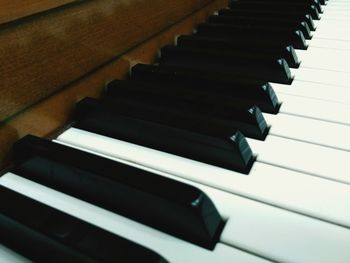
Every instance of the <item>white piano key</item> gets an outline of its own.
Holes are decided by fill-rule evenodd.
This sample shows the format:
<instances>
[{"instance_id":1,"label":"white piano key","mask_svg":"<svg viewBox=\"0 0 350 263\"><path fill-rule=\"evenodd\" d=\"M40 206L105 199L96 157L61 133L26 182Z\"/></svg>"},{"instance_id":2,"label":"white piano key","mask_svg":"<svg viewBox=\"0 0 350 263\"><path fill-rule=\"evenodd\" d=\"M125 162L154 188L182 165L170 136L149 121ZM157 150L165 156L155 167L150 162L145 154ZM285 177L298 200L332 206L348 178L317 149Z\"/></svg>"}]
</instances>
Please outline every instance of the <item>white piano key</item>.
<instances>
[{"instance_id":1,"label":"white piano key","mask_svg":"<svg viewBox=\"0 0 350 263\"><path fill-rule=\"evenodd\" d=\"M350 230L304 216L286 211L281 209L233 195L207 187L187 181L182 182L194 185L206 193L214 202L217 206L218 210L228 218L227 222L220 237L220 241L275 261L282 262L323 262L327 263L337 258L339 262L346 262L350 256L350 252L348 248L348 244L350 237Z\"/></svg>"},{"instance_id":2,"label":"white piano key","mask_svg":"<svg viewBox=\"0 0 350 263\"><path fill-rule=\"evenodd\" d=\"M280 137L269 135L264 141L260 141L248 138L247 139L253 151L258 154L258 161L301 172L320 177L349 184L350 184L350 179L349 175L350 167L350 156L349 152L334 149L317 145Z\"/></svg>"},{"instance_id":3,"label":"white piano key","mask_svg":"<svg viewBox=\"0 0 350 263\"><path fill-rule=\"evenodd\" d=\"M345 30L349 30L350 28L350 24L340 20L332 19L328 18L330 19L322 19L318 21L317 22L317 29L320 29L320 31L324 31L331 30L335 28L336 28L340 31ZM312 38L311 43L313 40Z\"/></svg>"},{"instance_id":4,"label":"white piano key","mask_svg":"<svg viewBox=\"0 0 350 263\"><path fill-rule=\"evenodd\" d=\"M334 6L334 7L327 8L326 12L321 16L321 19L325 18L332 17L346 18L349 14L350 13L349 8L348 6L337 6L339 7Z\"/></svg>"},{"instance_id":5,"label":"white piano key","mask_svg":"<svg viewBox=\"0 0 350 263\"><path fill-rule=\"evenodd\" d=\"M302 67L298 69L291 69L292 74L295 75L295 80L305 81L323 84L325 85L338 86L343 87L350 88L350 74L345 72L341 72L335 71L325 70L309 68L304 68Z\"/></svg>"},{"instance_id":6,"label":"white piano key","mask_svg":"<svg viewBox=\"0 0 350 263\"><path fill-rule=\"evenodd\" d=\"M326 11L322 14L335 13L348 13L349 11L349 6L348 4L344 2L344 3L339 2L337 3L338 4L334 3L328 5L323 9Z\"/></svg>"},{"instance_id":7,"label":"white piano key","mask_svg":"<svg viewBox=\"0 0 350 263\"><path fill-rule=\"evenodd\" d=\"M278 96L279 100L283 102L280 109L280 113L282 113L312 118L327 121L341 124L350 125L350 105L346 104L342 104L334 102L329 101L325 101L286 94L281 94L281 92Z\"/></svg>"},{"instance_id":8,"label":"white piano key","mask_svg":"<svg viewBox=\"0 0 350 263\"><path fill-rule=\"evenodd\" d=\"M327 1L326 9L329 6L345 6L350 4L347 0L330 0L332 1Z\"/></svg>"},{"instance_id":9,"label":"white piano key","mask_svg":"<svg viewBox=\"0 0 350 263\"><path fill-rule=\"evenodd\" d=\"M348 28L342 27L337 30L335 30L333 26L332 28L330 24L329 27L325 27L319 26L315 32L313 32L313 37L319 38L323 38L330 39L346 41L350 41L349 30Z\"/></svg>"},{"instance_id":10,"label":"white piano key","mask_svg":"<svg viewBox=\"0 0 350 263\"><path fill-rule=\"evenodd\" d=\"M348 62L350 59L350 51L345 50L329 49L313 47L309 47L308 50L296 50L296 54L301 61L301 68L311 68L329 70L342 72L346 72L350 75L350 68ZM350 36L350 31L349 34ZM297 71L296 74L297 76Z\"/></svg>"},{"instance_id":11,"label":"white piano key","mask_svg":"<svg viewBox=\"0 0 350 263\"><path fill-rule=\"evenodd\" d=\"M296 116L285 114L271 115L273 114L264 114L267 123L271 126L269 135L275 135L288 138L330 147L347 151L350 151L350 140L346 140L350 133L350 126L338 124Z\"/></svg>"},{"instance_id":12,"label":"white piano key","mask_svg":"<svg viewBox=\"0 0 350 263\"><path fill-rule=\"evenodd\" d=\"M350 12L349 8L350 9L349 5L347 5L341 4L343 5L337 4L339 5L328 5L325 9L325 10L324 14L335 13L345 14L349 14Z\"/></svg>"},{"instance_id":13,"label":"white piano key","mask_svg":"<svg viewBox=\"0 0 350 263\"><path fill-rule=\"evenodd\" d=\"M309 43L309 47L328 48L333 49L348 50L348 51L350 50L350 46L348 42L347 41L335 40L320 38L314 37Z\"/></svg>"},{"instance_id":14,"label":"white piano key","mask_svg":"<svg viewBox=\"0 0 350 263\"><path fill-rule=\"evenodd\" d=\"M206 263L219 262L230 262L235 261L245 263L263 263L268 261L252 255L224 244L219 243L213 251L208 250L184 241L134 221L75 198L46 187L21 177L9 173L0 178L0 184L31 198L74 216L113 233L144 246L155 251L171 262L176 262L180 263L187 262L202 262Z\"/></svg>"},{"instance_id":15,"label":"white piano key","mask_svg":"<svg viewBox=\"0 0 350 263\"><path fill-rule=\"evenodd\" d=\"M0 263L30 263L33 262L27 259L10 249L0 244Z\"/></svg>"},{"instance_id":16,"label":"white piano key","mask_svg":"<svg viewBox=\"0 0 350 263\"><path fill-rule=\"evenodd\" d=\"M256 162L248 175L241 174L236 172L159 151L74 128L70 128L58 137L57 142L95 154L130 164L134 164L170 174L231 193L243 196L317 218L350 227L350 213L348 207L350 207L350 186L301 173L278 167Z\"/></svg>"},{"instance_id":17,"label":"white piano key","mask_svg":"<svg viewBox=\"0 0 350 263\"><path fill-rule=\"evenodd\" d=\"M350 50L350 46L348 42L346 41L336 40L321 38L314 37L316 38L313 38L309 45L310 47L327 48L333 49L348 50L348 51Z\"/></svg>"},{"instance_id":18,"label":"white piano key","mask_svg":"<svg viewBox=\"0 0 350 263\"><path fill-rule=\"evenodd\" d=\"M332 20L336 20L341 21L348 22L350 21L349 14L345 12L333 12L335 11L328 12L328 11L323 14L322 15L321 19L325 21Z\"/></svg>"},{"instance_id":19,"label":"white piano key","mask_svg":"<svg viewBox=\"0 0 350 263\"><path fill-rule=\"evenodd\" d=\"M275 209L272 207L262 206L256 203L247 204L242 202L240 211L229 219L221 237L222 242L228 243L245 249L249 251L253 251L257 254L264 253L265 257L272 258L278 262L314 263L343 262L348 262L350 257L348 251L349 237L349 230L309 218L303 217L296 214L286 213L282 210Z\"/></svg>"},{"instance_id":20,"label":"white piano key","mask_svg":"<svg viewBox=\"0 0 350 263\"><path fill-rule=\"evenodd\" d=\"M341 87L324 84L315 83L307 81L294 80L292 85L279 84L275 83L271 83L272 86L278 98L280 94L286 94L308 98L329 101L333 102L340 103L350 104L350 89L348 88Z\"/></svg>"}]
</instances>

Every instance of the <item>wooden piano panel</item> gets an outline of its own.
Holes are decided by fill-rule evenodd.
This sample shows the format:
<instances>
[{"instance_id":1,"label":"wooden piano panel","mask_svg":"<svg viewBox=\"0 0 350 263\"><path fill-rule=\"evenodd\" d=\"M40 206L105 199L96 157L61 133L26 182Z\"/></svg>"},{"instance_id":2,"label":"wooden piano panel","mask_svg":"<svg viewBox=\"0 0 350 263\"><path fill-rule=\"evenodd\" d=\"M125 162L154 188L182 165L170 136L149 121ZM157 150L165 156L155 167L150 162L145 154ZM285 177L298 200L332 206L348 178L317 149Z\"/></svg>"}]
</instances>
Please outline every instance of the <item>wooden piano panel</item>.
<instances>
[{"instance_id":1,"label":"wooden piano panel","mask_svg":"<svg viewBox=\"0 0 350 263\"><path fill-rule=\"evenodd\" d=\"M203 2L196 0L155 0L151 1L137 0L125 0L121 1L107 0L84 1L62 9L56 9L33 16L18 23L10 23L0 29L0 74L1 78L0 93L0 120L3 120L23 110L34 103L44 98L94 69L123 54L128 50L165 28L177 22L200 8Z\"/></svg>"},{"instance_id":2,"label":"wooden piano panel","mask_svg":"<svg viewBox=\"0 0 350 263\"><path fill-rule=\"evenodd\" d=\"M6 54L0 45L1 61L5 55L9 65L0 62L0 73L2 77L5 72L5 82L6 86L0 85L0 110L3 118L9 116L0 126L0 170L8 164L12 143L29 133L44 137L54 134L69 122L75 102L86 96L98 97L107 81L117 78L123 78L127 75L130 66L138 62L151 63L160 47L173 42L175 34L190 34L194 26L218 9L227 5L227 0L207 1L191 1L196 3L189 9L185 7L185 1L168 1L180 4L177 8L167 7L168 11L159 7L150 22L158 27L158 32L146 26L144 34L141 28L128 35L125 27L133 28L137 27L138 23L131 25L132 19L123 14L123 18L117 18L111 13L108 20L121 19L126 24L116 26L116 33L111 30L113 23L103 22L96 18L100 25L96 25L90 21L81 22L81 17L71 21L83 23L88 28L88 23L92 28L107 26L100 32L93 32L85 36L79 32L79 38L66 31L57 33L67 34L75 40L67 39L68 43L60 43L66 48L60 47L58 43L49 51L46 46L41 46L38 38L24 43L26 47L34 41L40 45L31 53L27 48L22 51L12 50L12 58L15 54L15 60L11 60L11 54ZM189 15L180 18L180 10L187 10L189 13L192 8L196 10ZM146 19L145 13L141 16L141 11L137 9L133 17L138 16L139 21ZM165 19L169 14L169 10L179 14L170 16L171 20ZM53 34L46 41L53 45ZM133 39L140 35L144 37L143 41ZM112 32L112 36L103 36L108 30ZM139 5L147 1L130 1ZM151 12L151 7L142 9L147 13ZM167 1L157 0L152 2L160 4ZM130 6L124 4L123 10L129 10ZM46 58L40 52L53 55ZM72 23L71 28L78 30L77 26ZM40 40L46 40L41 38L48 33L42 33ZM175 18L179 19L180 23L175 23ZM20 54L26 57L21 60ZM104 43L107 39L112 43ZM23 74L19 74L18 70L22 70ZM125 28L124 34L119 33ZM0 39L3 32L0 29ZM135 44L127 47L131 42ZM25 50L31 54L25 54Z\"/></svg>"},{"instance_id":3,"label":"wooden piano panel","mask_svg":"<svg viewBox=\"0 0 350 263\"><path fill-rule=\"evenodd\" d=\"M8 22L38 13L43 11L62 6L69 3L76 2L78 0L2 0L0 3L0 24Z\"/></svg>"}]
</instances>

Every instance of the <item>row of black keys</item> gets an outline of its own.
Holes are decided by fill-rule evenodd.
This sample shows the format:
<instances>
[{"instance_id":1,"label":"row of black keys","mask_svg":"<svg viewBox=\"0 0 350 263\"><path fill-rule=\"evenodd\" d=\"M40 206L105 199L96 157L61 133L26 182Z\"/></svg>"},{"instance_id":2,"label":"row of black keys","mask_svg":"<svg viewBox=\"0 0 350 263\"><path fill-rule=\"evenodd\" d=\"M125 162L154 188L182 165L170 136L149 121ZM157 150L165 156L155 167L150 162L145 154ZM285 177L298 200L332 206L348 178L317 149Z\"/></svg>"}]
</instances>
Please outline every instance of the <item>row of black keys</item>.
<instances>
[{"instance_id":1,"label":"row of black keys","mask_svg":"<svg viewBox=\"0 0 350 263\"><path fill-rule=\"evenodd\" d=\"M322 7L317 1L295 2L291 3L271 1L257 1L247 0L245 1L232 1L230 9L224 9L219 11L218 15L210 16L206 23L199 24L193 36L182 36L177 39L177 46L167 46L162 49L159 64L177 66L205 71L216 72L233 77L240 77L263 80L286 84L291 84L292 76L289 67L297 68L300 64L293 49L307 49L306 39L312 39L311 31L316 30L312 19L319 19L318 14Z\"/></svg>"},{"instance_id":2,"label":"row of black keys","mask_svg":"<svg viewBox=\"0 0 350 263\"><path fill-rule=\"evenodd\" d=\"M287 20L281 16L281 10L274 10L280 15L275 20L277 26L260 28L265 21L262 17L252 18L246 26L247 19L238 19L230 13L239 10L247 14L255 14L259 11L246 10L244 6L248 3L257 7L260 12L272 13L267 2L262 3L246 0L248 1L231 3L235 8L222 10L219 15L210 17L208 23L199 25L194 36L182 36L177 39L177 46L162 47L158 65L138 65L133 68L129 81L113 81L107 88L105 100L85 99L78 104L75 127L192 159L248 174L254 161L252 152L241 133L246 136L257 139L264 140L268 132L268 127L260 111L277 114L279 106L275 93L267 81L290 83L292 79L288 64L297 68L299 64L292 45L298 48L293 38L296 29L301 40L304 33L296 28L297 24L313 25L313 19L306 13L314 4L294 4L295 8L282 9L290 15ZM250 40L255 37L260 37L259 32L265 34L271 30L278 41L269 39L262 44ZM294 13L296 7L299 11L298 15ZM285 23L288 19L289 26Z\"/></svg>"},{"instance_id":3,"label":"row of black keys","mask_svg":"<svg viewBox=\"0 0 350 263\"><path fill-rule=\"evenodd\" d=\"M133 68L131 81L115 81L109 84L104 100L85 99L76 106L76 127L158 149L223 167L248 173L253 161L253 155L239 130L249 137L264 139L268 129L259 109L253 105L258 105L264 112L277 113L279 107L276 96L266 80L290 84L291 78L288 67L299 67L293 47L307 49L304 38L310 38L309 31L315 29L312 19L317 19L321 9L318 1L307 1L288 4L282 0L270 2L247 1L231 2L232 9L221 10L218 16L209 18L208 22L199 26L196 35L177 38L178 47L165 47L161 53L160 66L138 65ZM28 136L18 142L15 147L16 166L14 172L26 178L151 226L201 246L212 249L217 241L223 226L223 222L213 203L198 189L135 168L34 137ZM0 224L3 244L36 261L60 260L65 259L76 262L113 261L117 256L125 261L166 262L162 257L146 249L5 188L0 187L1 200L14 200L1 205ZM51 254L41 253L44 247ZM264 43L255 42L263 36ZM24 238L24 243L18 242L18 237ZM268 25L271 30L261 29ZM123 248L115 251L115 247Z\"/></svg>"}]
</instances>

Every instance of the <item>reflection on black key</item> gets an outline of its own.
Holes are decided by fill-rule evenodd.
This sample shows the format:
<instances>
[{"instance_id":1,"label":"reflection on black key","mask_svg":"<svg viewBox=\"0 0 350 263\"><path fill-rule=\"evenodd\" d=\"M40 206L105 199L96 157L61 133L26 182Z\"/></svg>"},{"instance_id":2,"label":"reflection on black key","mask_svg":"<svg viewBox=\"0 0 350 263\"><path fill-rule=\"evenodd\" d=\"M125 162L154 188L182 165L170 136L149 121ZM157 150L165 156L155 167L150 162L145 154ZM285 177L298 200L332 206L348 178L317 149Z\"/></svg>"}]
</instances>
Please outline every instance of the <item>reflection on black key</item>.
<instances>
[{"instance_id":1,"label":"reflection on black key","mask_svg":"<svg viewBox=\"0 0 350 263\"><path fill-rule=\"evenodd\" d=\"M245 41L250 41L253 43L258 43L266 41L273 41L282 45L286 46L290 45L297 49L306 50L308 46L304 37L301 31L297 30L292 32L289 30L272 28L274 29L268 29L261 27L257 26L253 28L242 26L237 26L220 24L208 23L202 23L197 27L196 31L196 35L207 36L221 38L227 38L231 40L240 39L245 39Z\"/></svg>"},{"instance_id":2,"label":"reflection on black key","mask_svg":"<svg viewBox=\"0 0 350 263\"><path fill-rule=\"evenodd\" d=\"M232 16L234 17L247 18L264 19L272 21L283 21L287 20L288 21L301 22L305 22L309 25L310 30L315 31L316 27L311 16L307 14L306 15L302 12L296 13L290 12L282 14L279 12L272 10L265 10L233 9L222 9L218 11L218 15Z\"/></svg>"},{"instance_id":3,"label":"reflection on black key","mask_svg":"<svg viewBox=\"0 0 350 263\"><path fill-rule=\"evenodd\" d=\"M86 98L78 103L76 107L77 119L86 117L92 113L98 112L107 112L112 115L115 114L153 122L202 134L226 138L240 130L245 136L263 140L267 136L268 129L267 125L259 109L253 106L249 110L241 111L242 115L239 119L220 118L209 114L200 113L189 110L178 108L171 106L164 106L157 104L150 103L146 101L121 98L117 95L114 99L108 94L108 99L101 101L90 98Z\"/></svg>"},{"instance_id":4,"label":"reflection on black key","mask_svg":"<svg viewBox=\"0 0 350 263\"><path fill-rule=\"evenodd\" d=\"M228 52L232 51L239 52L248 52L253 55L259 56L259 54L264 54L273 58L282 58L286 60L290 68L298 68L300 64L299 60L293 47L291 46L281 46L272 42L264 42L257 44L249 41L245 41L242 38L239 42L228 39L220 39L216 38L204 37L193 35L195 36L181 36L177 38L177 46L183 47L198 48L207 48L217 50L215 49L223 50Z\"/></svg>"},{"instance_id":5,"label":"reflection on black key","mask_svg":"<svg viewBox=\"0 0 350 263\"><path fill-rule=\"evenodd\" d=\"M142 223L201 246L212 249L218 241L218 235L220 234L223 222L214 204L203 192L189 185L108 159L82 151L32 136L26 136L15 144L15 158L16 162L15 173L34 181L111 211Z\"/></svg>"},{"instance_id":6,"label":"reflection on black key","mask_svg":"<svg viewBox=\"0 0 350 263\"><path fill-rule=\"evenodd\" d=\"M303 21L299 22L285 20L283 21L278 21L265 19L251 18L245 18L233 16L219 15L214 15L216 16L211 16L206 20L210 23L222 24L246 26L255 27L253 26L265 27L270 29L275 28L279 28L288 29L292 32L296 30L300 30L303 34L306 39L311 39L312 35L309 27L307 23Z\"/></svg>"},{"instance_id":7,"label":"reflection on black key","mask_svg":"<svg viewBox=\"0 0 350 263\"><path fill-rule=\"evenodd\" d=\"M15 251L25 257L35 262L80 262L84 263L95 262L116 262L116 260L122 262L145 262L164 263L167 261L152 251L125 239L55 209L2 186L0 186L0 199L3 200L0 204L0 243Z\"/></svg>"},{"instance_id":8,"label":"reflection on black key","mask_svg":"<svg viewBox=\"0 0 350 263\"><path fill-rule=\"evenodd\" d=\"M176 66L216 72L221 72L229 74L234 73L252 77L252 78L276 82L286 84L290 84L292 81L292 76L290 70L286 61L282 58L278 59L266 57L263 53L259 55L246 53L236 52L234 53L217 50L193 48L188 48L171 46L167 46L161 49L160 65L167 65Z\"/></svg>"},{"instance_id":9,"label":"reflection on black key","mask_svg":"<svg viewBox=\"0 0 350 263\"><path fill-rule=\"evenodd\" d=\"M277 113L279 108L278 99L271 86L268 82L248 79L241 76L233 75L224 75L219 73L195 71L187 68L160 66L141 64L136 64L131 71L131 78L134 80L158 84L158 83L167 85L167 87L181 88L185 90L201 92L208 95L208 97L220 95L230 100L237 105L247 106L252 105L257 105L262 111L270 113Z\"/></svg>"},{"instance_id":10,"label":"reflection on black key","mask_svg":"<svg viewBox=\"0 0 350 263\"><path fill-rule=\"evenodd\" d=\"M305 14L309 14L311 15L313 19L317 20L321 19L317 8L315 5L310 5L306 3L274 3L262 1L246 1L242 0L244 1L231 1L229 5L231 9L239 9L262 10L272 10L280 12L282 14L284 13L288 14L290 12L301 12Z\"/></svg>"}]
</instances>

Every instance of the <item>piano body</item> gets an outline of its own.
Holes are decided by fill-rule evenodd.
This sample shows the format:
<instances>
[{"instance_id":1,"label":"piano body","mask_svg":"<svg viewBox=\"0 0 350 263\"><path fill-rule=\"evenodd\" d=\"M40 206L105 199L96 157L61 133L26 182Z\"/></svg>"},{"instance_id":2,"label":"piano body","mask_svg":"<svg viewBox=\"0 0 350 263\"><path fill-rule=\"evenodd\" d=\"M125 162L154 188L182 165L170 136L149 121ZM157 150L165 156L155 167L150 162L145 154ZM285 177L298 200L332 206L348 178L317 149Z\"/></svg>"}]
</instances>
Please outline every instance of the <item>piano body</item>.
<instances>
[{"instance_id":1,"label":"piano body","mask_svg":"<svg viewBox=\"0 0 350 263\"><path fill-rule=\"evenodd\" d=\"M20 1L4 1L0 5L0 147L0 262L287 262L350 262L350 71L347 66L350 55L350 2L345 0L233 0L154 0L90 1L58 0L42 1L28 0L25 5Z\"/></svg>"}]
</instances>

